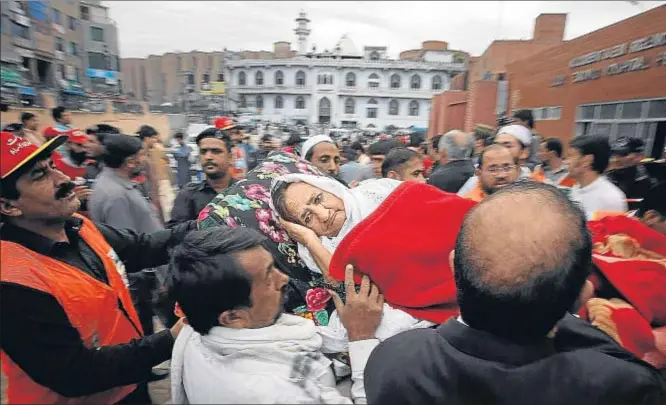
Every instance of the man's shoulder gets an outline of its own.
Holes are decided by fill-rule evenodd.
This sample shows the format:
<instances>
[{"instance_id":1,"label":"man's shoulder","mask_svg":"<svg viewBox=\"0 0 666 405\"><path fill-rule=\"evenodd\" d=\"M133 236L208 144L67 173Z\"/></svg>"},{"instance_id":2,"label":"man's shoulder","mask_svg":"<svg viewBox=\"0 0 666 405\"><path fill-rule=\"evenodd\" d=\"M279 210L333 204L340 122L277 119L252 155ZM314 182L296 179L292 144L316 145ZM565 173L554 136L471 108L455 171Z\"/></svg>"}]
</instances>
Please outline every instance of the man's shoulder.
<instances>
[{"instance_id":1,"label":"man's shoulder","mask_svg":"<svg viewBox=\"0 0 666 405\"><path fill-rule=\"evenodd\" d=\"M381 368L390 367L396 371L403 369L407 364L410 367L421 365L434 354L432 349L444 343L445 342L436 329L430 328L416 329L400 333L384 341L377 346L371 355L367 369L377 365Z\"/></svg>"}]
</instances>

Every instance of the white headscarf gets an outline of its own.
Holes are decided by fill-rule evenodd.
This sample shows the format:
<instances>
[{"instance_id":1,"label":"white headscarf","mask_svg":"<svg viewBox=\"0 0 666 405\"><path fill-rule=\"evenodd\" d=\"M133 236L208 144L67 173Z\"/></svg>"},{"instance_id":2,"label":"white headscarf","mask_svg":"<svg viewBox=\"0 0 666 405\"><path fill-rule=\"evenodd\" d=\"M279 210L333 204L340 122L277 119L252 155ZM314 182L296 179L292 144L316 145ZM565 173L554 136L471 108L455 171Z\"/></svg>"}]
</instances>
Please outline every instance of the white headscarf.
<instances>
[{"instance_id":1,"label":"white headscarf","mask_svg":"<svg viewBox=\"0 0 666 405\"><path fill-rule=\"evenodd\" d=\"M530 130L523 126L514 124L513 125L503 126L497 133L497 135L506 134L510 135L514 137L520 141L524 146L530 146L532 141L532 134Z\"/></svg>"},{"instance_id":2,"label":"white headscarf","mask_svg":"<svg viewBox=\"0 0 666 405\"><path fill-rule=\"evenodd\" d=\"M333 140L329 136L323 135L318 135L310 138L304 142L301 148L301 155L305 160L305 156L307 156L308 151L318 144L326 142L328 143L335 144Z\"/></svg>"},{"instance_id":3,"label":"white headscarf","mask_svg":"<svg viewBox=\"0 0 666 405\"><path fill-rule=\"evenodd\" d=\"M332 254L343 239L354 227L369 215L402 183L392 179L373 179L362 182L357 188L349 189L335 179L324 176L318 176L296 173L282 176L274 180L271 189L280 181L289 183L304 182L334 195L343 201L345 208L346 219L336 237L321 237L322 244ZM298 252L300 257L313 272L322 273L305 246L298 244ZM271 209L279 216L271 197L270 202Z\"/></svg>"}]
</instances>

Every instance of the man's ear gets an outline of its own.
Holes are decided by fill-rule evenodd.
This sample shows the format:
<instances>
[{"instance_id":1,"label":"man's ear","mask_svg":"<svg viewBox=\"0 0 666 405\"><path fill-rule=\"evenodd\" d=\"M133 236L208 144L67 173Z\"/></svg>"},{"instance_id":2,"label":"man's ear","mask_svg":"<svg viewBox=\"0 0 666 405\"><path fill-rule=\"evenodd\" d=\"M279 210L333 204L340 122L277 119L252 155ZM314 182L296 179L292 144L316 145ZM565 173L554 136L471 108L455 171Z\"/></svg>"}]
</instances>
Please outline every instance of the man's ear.
<instances>
[{"instance_id":1,"label":"man's ear","mask_svg":"<svg viewBox=\"0 0 666 405\"><path fill-rule=\"evenodd\" d=\"M389 171L386 177L392 179L398 180L402 180L401 176L395 171Z\"/></svg>"},{"instance_id":2,"label":"man's ear","mask_svg":"<svg viewBox=\"0 0 666 405\"><path fill-rule=\"evenodd\" d=\"M5 198L0 198L0 213L7 216L13 217L17 217L22 215L22 211L17 207L16 207L12 201Z\"/></svg>"},{"instance_id":3,"label":"man's ear","mask_svg":"<svg viewBox=\"0 0 666 405\"><path fill-rule=\"evenodd\" d=\"M580 309L585 305L587 301L594 297L594 286L590 280L586 280L584 285L580 292L574 308L572 313L578 313Z\"/></svg>"},{"instance_id":4,"label":"man's ear","mask_svg":"<svg viewBox=\"0 0 666 405\"><path fill-rule=\"evenodd\" d=\"M455 254L455 250L452 250L449 255L449 264L452 272L454 272L454 264Z\"/></svg>"},{"instance_id":5,"label":"man's ear","mask_svg":"<svg viewBox=\"0 0 666 405\"><path fill-rule=\"evenodd\" d=\"M591 170L593 165L594 157L593 155L584 155L582 158L583 163L583 167L588 168Z\"/></svg>"},{"instance_id":6,"label":"man's ear","mask_svg":"<svg viewBox=\"0 0 666 405\"><path fill-rule=\"evenodd\" d=\"M248 328L250 324L250 320L249 313L247 309L235 309L226 311L220 314L218 318L218 322L220 326L239 329Z\"/></svg>"},{"instance_id":7,"label":"man's ear","mask_svg":"<svg viewBox=\"0 0 666 405\"><path fill-rule=\"evenodd\" d=\"M482 172L480 167L479 167L475 169L475 173L476 177L480 177L481 176L481 172Z\"/></svg>"},{"instance_id":8,"label":"man's ear","mask_svg":"<svg viewBox=\"0 0 666 405\"><path fill-rule=\"evenodd\" d=\"M526 160L529 156L530 150L528 145L521 150L520 156L520 160Z\"/></svg>"}]
</instances>

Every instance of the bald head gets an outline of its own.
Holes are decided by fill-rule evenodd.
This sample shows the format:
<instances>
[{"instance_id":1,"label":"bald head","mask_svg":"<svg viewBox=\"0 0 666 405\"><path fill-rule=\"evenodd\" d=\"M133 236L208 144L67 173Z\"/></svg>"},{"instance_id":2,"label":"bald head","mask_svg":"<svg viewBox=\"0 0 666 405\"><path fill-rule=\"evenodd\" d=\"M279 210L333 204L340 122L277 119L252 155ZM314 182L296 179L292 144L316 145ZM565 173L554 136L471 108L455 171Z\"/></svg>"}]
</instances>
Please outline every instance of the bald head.
<instances>
[{"instance_id":1,"label":"bald head","mask_svg":"<svg viewBox=\"0 0 666 405\"><path fill-rule=\"evenodd\" d=\"M529 182L506 186L482 202L467 215L458 237L455 256L455 272L462 317L469 325L515 341L533 340L544 337L565 313L573 308L587 277L591 259L591 241L587 232L584 214L556 188L548 185Z\"/></svg>"},{"instance_id":2,"label":"bald head","mask_svg":"<svg viewBox=\"0 0 666 405\"><path fill-rule=\"evenodd\" d=\"M452 130L443 135L440 140L438 146L439 152L443 153L447 160L465 160L470 159L473 153L475 145L474 137L460 130Z\"/></svg>"}]
</instances>

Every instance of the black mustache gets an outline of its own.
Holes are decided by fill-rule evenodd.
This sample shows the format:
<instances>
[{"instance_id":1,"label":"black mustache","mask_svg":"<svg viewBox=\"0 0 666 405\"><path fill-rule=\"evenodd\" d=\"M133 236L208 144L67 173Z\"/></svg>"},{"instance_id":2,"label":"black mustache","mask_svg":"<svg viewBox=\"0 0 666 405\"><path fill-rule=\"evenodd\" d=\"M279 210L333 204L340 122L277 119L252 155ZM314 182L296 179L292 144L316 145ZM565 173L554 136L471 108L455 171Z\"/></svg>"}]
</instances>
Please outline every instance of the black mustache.
<instances>
[{"instance_id":1,"label":"black mustache","mask_svg":"<svg viewBox=\"0 0 666 405\"><path fill-rule=\"evenodd\" d=\"M70 194L76 186L75 182L70 182L63 184L57 191L55 195L55 199L58 200L63 198Z\"/></svg>"}]
</instances>

